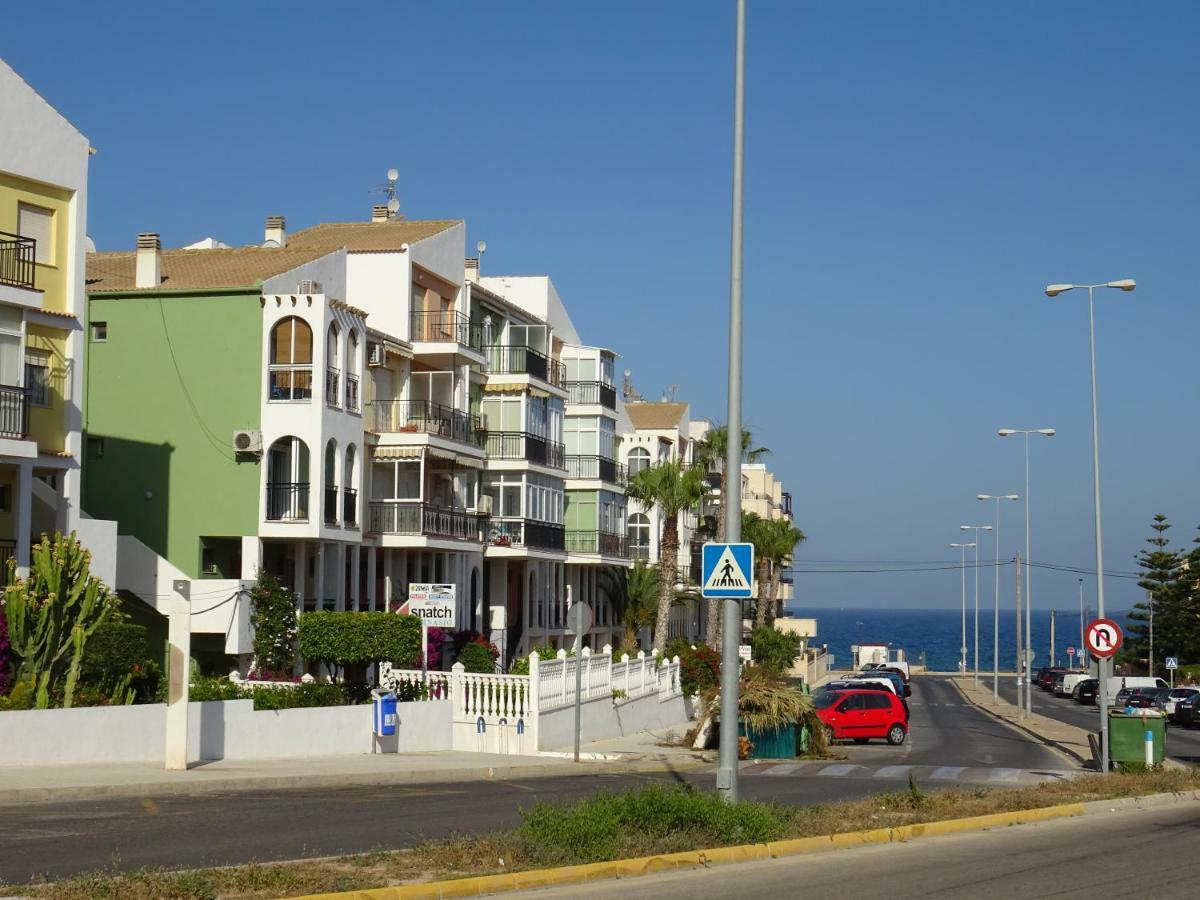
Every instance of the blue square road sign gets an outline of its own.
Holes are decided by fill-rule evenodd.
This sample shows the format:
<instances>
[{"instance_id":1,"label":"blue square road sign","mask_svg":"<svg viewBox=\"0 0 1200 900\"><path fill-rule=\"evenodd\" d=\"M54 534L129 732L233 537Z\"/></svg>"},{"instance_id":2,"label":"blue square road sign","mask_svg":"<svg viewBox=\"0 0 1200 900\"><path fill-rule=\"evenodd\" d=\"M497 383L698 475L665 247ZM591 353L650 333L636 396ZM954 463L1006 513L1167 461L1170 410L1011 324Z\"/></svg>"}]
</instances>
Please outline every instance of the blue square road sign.
<instances>
[{"instance_id":1,"label":"blue square road sign","mask_svg":"<svg viewBox=\"0 0 1200 900\"><path fill-rule=\"evenodd\" d=\"M707 598L722 599L745 599L752 597L753 587L754 557L753 545L749 543L710 543L703 544L702 555L701 595Z\"/></svg>"}]
</instances>

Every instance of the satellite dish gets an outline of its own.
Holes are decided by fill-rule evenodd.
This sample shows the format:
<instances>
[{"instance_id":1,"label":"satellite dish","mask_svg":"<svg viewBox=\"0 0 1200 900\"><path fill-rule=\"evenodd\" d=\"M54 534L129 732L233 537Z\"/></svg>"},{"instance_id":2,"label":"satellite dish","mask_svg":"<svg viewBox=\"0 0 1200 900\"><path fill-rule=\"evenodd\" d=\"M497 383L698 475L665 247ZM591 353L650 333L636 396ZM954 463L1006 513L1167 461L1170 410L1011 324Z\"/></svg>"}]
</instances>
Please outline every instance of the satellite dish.
<instances>
[{"instance_id":1,"label":"satellite dish","mask_svg":"<svg viewBox=\"0 0 1200 900\"><path fill-rule=\"evenodd\" d=\"M387 180L394 182L398 179L398 170L395 168L389 168L387 172Z\"/></svg>"},{"instance_id":2,"label":"satellite dish","mask_svg":"<svg viewBox=\"0 0 1200 900\"><path fill-rule=\"evenodd\" d=\"M625 370L624 371L624 376L628 378L632 375L631 370L627 369Z\"/></svg>"},{"instance_id":3,"label":"satellite dish","mask_svg":"<svg viewBox=\"0 0 1200 900\"><path fill-rule=\"evenodd\" d=\"M477 242L476 248L478 253L482 255L485 251L486 253L487 245L486 241L481 240Z\"/></svg>"},{"instance_id":4,"label":"satellite dish","mask_svg":"<svg viewBox=\"0 0 1200 900\"><path fill-rule=\"evenodd\" d=\"M268 239L263 242L261 246L264 248L277 248L281 246L280 242L276 240L272 239Z\"/></svg>"},{"instance_id":5,"label":"satellite dish","mask_svg":"<svg viewBox=\"0 0 1200 900\"><path fill-rule=\"evenodd\" d=\"M394 214L400 209L400 203L398 199L394 197L388 200L387 206L388 212Z\"/></svg>"},{"instance_id":6,"label":"satellite dish","mask_svg":"<svg viewBox=\"0 0 1200 900\"><path fill-rule=\"evenodd\" d=\"M96 246L93 239L89 236L85 236L85 251L89 253L96 253Z\"/></svg>"}]
</instances>

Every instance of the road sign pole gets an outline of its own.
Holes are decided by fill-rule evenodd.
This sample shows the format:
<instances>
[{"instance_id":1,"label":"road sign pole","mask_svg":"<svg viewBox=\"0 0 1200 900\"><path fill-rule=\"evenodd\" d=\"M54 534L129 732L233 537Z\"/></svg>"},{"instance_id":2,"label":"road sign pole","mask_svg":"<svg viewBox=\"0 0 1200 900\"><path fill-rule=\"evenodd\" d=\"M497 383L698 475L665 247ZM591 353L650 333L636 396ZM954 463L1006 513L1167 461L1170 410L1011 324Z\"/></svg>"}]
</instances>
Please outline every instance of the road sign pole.
<instances>
[{"instance_id":1,"label":"road sign pole","mask_svg":"<svg viewBox=\"0 0 1200 900\"><path fill-rule=\"evenodd\" d=\"M736 18L735 77L730 292L727 442L724 493L727 541L738 542L741 538L741 480L742 436L741 413L742 387L742 289L744 94L745 0L738 0ZM739 646L741 642L741 611L739 599L725 599L724 606L721 691L720 759L716 782L717 789L727 803L737 803Z\"/></svg>"}]
</instances>

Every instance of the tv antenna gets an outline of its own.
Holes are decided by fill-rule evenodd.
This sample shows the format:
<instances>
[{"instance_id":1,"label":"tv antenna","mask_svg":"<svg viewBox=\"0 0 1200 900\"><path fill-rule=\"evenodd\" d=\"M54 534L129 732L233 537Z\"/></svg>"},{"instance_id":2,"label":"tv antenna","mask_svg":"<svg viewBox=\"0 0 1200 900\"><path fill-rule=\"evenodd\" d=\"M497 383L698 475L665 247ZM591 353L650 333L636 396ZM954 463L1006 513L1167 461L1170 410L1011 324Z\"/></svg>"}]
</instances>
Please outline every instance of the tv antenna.
<instances>
[{"instance_id":1,"label":"tv antenna","mask_svg":"<svg viewBox=\"0 0 1200 900\"><path fill-rule=\"evenodd\" d=\"M388 169L386 174L387 182L377 187L376 191L385 194L388 199L386 204L390 216L394 216L398 211L400 207L400 203L396 191L396 183L398 179L399 173L397 169L393 167Z\"/></svg>"}]
</instances>

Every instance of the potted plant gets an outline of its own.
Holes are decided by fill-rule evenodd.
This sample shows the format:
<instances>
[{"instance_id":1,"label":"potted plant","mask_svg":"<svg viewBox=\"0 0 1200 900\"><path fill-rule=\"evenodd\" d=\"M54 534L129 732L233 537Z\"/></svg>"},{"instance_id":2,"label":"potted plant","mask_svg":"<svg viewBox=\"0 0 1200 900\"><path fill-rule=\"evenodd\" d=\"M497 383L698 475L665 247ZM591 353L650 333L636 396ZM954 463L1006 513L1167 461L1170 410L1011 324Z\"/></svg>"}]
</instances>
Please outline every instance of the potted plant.
<instances>
[{"instance_id":1,"label":"potted plant","mask_svg":"<svg viewBox=\"0 0 1200 900\"><path fill-rule=\"evenodd\" d=\"M795 758L798 744L798 727L812 711L811 700L800 688L763 669L747 667L740 680L738 704L739 710L739 734L747 738L752 746L755 758Z\"/></svg>"}]
</instances>

